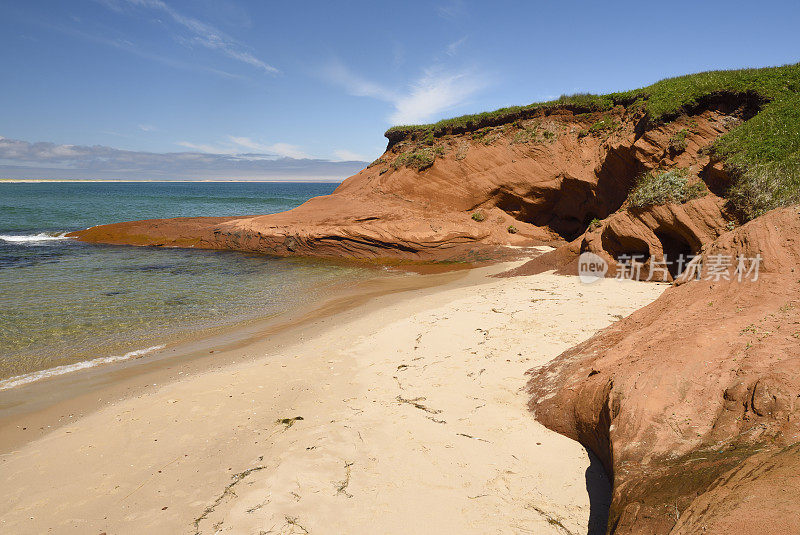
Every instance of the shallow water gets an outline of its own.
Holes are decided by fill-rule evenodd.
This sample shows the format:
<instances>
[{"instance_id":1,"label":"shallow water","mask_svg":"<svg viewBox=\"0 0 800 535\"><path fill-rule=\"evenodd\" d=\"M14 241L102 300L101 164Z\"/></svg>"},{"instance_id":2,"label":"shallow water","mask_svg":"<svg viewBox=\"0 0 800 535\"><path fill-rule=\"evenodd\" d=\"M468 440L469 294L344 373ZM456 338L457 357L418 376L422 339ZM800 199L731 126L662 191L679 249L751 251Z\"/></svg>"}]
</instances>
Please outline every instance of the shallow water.
<instances>
[{"instance_id":1,"label":"shallow water","mask_svg":"<svg viewBox=\"0 0 800 535\"><path fill-rule=\"evenodd\" d=\"M175 338L269 316L316 299L332 287L377 275L373 270L299 259L284 259L232 252L89 245L62 237L64 233L102 223L158 217L247 215L289 210L311 197L331 193L336 184L261 183L0 183L0 390L91 365L140 356Z\"/></svg>"}]
</instances>

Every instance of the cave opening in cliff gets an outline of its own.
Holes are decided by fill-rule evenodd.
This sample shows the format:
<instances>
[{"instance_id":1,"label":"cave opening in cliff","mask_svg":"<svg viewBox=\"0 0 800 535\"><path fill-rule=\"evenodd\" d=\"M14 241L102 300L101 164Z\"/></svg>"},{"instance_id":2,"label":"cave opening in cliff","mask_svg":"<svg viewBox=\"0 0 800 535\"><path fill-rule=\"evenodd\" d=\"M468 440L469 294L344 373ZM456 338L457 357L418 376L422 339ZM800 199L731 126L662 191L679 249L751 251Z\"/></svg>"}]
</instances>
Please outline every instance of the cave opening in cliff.
<instances>
[{"instance_id":1,"label":"cave opening in cliff","mask_svg":"<svg viewBox=\"0 0 800 535\"><path fill-rule=\"evenodd\" d=\"M606 228L602 233L601 238L603 249L609 253L617 261L625 260L624 264L630 259L635 258L637 262L646 263L650 258L650 249L647 243L643 240L636 237L624 235L619 235Z\"/></svg>"},{"instance_id":2,"label":"cave opening in cliff","mask_svg":"<svg viewBox=\"0 0 800 535\"><path fill-rule=\"evenodd\" d=\"M506 191L496 193L495 205L516 219L539 227L548 228L566 241L572 241L584 233L594 219L603 219L618 209L622 202L615 199L609 204L606 197L598 194L593 184L573 179L567 179L562 182L560 189L548 190L537 189L522 194Z\"/></svg>"},{"instance_id":3,"label":"cave opening in cliff","mask_svg":"<svg viewBox=\"0 0 800 535\"><path fill-rule=\"evenodd\" d=\"M696 251L690 244L688 240L676 232L662 227L654 231L655 234L662 246L664 258L667 262L667 268L671 276L674 278L680 275L684 270L690 258Z\"/></svg>"},{"instance_id":4,"label":"cave opening in cliff","mask_svg":"<svg viewBox=\"0 0 800 535\"><path fill-rule=\"evenodd\" d=\"M592 171L587 169L571 174L564 172L548 181L536 181L540 184L527 189L502 187L495 190L492 195L496 206L517 220L548 229L570 242L582 235L594 219L603 219L618 210L624 203L637 178L644 170L644 165L637 158L633 150L626 147L614 147L607 149L600 166Z\"/></svg>"},{"instance_id":5,"label":"cave opening in cliff","mask_svg":"<svg viewBox=\"0 0 800 535\"><path fill-rule=\"evenodd\" d=\"M622 204L627 195L627 191L620 192L616 190L619 184L612 185L607 181L605 176L598 174L596 183L567 176L562 177L560 188L552 193L547 200L548 210L537 215L533 222L540 226L546 226L567 241L572 241L585 232L594 218L602 219L617 210Z\"/></svg>"}]
</instances>

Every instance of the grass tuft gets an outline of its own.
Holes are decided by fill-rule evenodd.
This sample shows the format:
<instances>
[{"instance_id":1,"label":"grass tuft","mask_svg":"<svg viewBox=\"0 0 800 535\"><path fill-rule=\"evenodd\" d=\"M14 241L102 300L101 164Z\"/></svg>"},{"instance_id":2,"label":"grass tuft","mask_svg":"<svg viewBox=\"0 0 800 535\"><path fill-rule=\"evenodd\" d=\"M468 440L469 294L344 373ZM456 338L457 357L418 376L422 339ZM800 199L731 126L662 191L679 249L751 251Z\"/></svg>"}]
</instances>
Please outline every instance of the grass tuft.
<instances>
[{"instance_id":1,"label":"grass tuft","mask_svg":"<svg viewBox=\"0 0 800 535\"><path fill-rule=\"evenodd\" d=\"M421 171L430 168L433 164L437 155L437 151L433 149L422 149L416 151L401 153L392 163L392 167L396 170L403 166L412 168Z\"/></svg>"},{"instance_id":2,"label":"grass tuft","mask_svg":"<svg viewBox=\"0 0 800 535\"><path fill-rule=\"evenodd\" d=\"M728 201L741 220L746 221L762 215L773 209L795 203L800 202L800 165L780 164L762 164L748 168L728 193Z\"/></svg>"},{"instance_id":3,"label":"grass tuft","mask_svg":"<svg viewBox=\"0 0 800 535\"><path fill-rule=\"evenodd\" d=\"M670 138L668 148L669 151L674 154L678 154L684 152L688 146L687 138L689 133L688 129L681 129Z\"/></svg>"},{"instance_id":4,"label":"grass tuft","mask_svg":"<svg viewBox=\"0 0 800 535\"><path fill-rule=\"evenodd\" d=\"M701 182L690 185L688 181L688 171L683 169L676 169L668 171L656 170L645 173L639 178L636 185L629 195L628 199L630 208L640 208L671 203L683 203L702 196L706 193L705 185Z\"/></svg>"},{"instance_id":5,"label":"grass tuft","mask_svg":"<svg viewBox=\"0 0 800 535\"><path fill-rule=\"evenodd\" d=\"M605 115L601 120L596 122L590 126L589 131L591 133L610 132L617 129L620 125L609 116Z\"/></svg>"}]
</instances>

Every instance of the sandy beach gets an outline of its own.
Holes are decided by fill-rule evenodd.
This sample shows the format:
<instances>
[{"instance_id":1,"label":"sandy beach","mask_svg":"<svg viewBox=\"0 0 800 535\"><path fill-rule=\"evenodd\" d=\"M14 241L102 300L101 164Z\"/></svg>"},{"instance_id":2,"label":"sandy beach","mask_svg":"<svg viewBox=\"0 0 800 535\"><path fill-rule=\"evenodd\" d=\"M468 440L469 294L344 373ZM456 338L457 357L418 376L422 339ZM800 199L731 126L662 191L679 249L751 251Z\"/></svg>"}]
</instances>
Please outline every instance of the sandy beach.
<instances>
[{"instance_id":1,"label":"sandy beach","mask_svg":"<svg viewBox=\"0 0 800 535\"><path fill-rule=\"evenodd\" d=\"M608 279L586 286L576 278L547 274L510 278L489 277L515 263L476 269L437 286L376 297L305 325L289 343L276 346L269 338L218 351L218 364L192 373L190 362L171 370L169 378L94 410L0 456L0 529L5 533L330 533L603 533L609 488L602 470L582 446L541 426L526 408L525 373L660 296L665 285Z\"/></svg>"}]
</instances>

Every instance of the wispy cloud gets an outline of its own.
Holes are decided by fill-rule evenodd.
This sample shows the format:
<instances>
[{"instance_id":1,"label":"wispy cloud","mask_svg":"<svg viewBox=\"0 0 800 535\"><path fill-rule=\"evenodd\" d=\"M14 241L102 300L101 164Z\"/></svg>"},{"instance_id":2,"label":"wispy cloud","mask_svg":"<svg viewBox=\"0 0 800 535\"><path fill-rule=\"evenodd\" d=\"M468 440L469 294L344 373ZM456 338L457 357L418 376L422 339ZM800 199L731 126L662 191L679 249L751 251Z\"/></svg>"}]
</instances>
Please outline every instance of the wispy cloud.
<instances>
[{"instance_id":1,"label":"wispy cloud","mask_svg":"<svg viewBox=\"0 0 800 535\"><path fill-rule=\"evenodd\" d=\"M228 136L227 141L215 144L197 143L186 141L180 141L176 144L190 149L212 154L239 155L246 154L250 156L269 157L273 158L280 157L299 159L308 159L312 158L298 146L282 142L271 144L262 143L254 140L248 137L234 136Z\"/></svg>"},{"instance_id":2,"label":"wispy cloud","mask_svg":"<svg viewBox=\"0 0 800 535\"><path fill-rule=\"evenodd\" d=\"M479 91L487 87L486 78L470 70L451 71L438 67L432 67L425 70L422 75L401 92L392 90L379 83L371 81L349 70L341 62L335 61L326 66L325 74L329 80L341 86L351 95L369 97L391 103L395 108L388 118L391 124L411 124L423 122L445 111L458 107Z\"/></svg>"},{"instance_id":3,"label":"wispy cloud","mask_svg":"<svg viewBox=\"0 0 800 535\"><path fill-rule=\"evenodd\" d=\"M258 58L243 45L220 30L209 24L183 14L161 0L97 0L102 4L121 13L123 5L128 5L157 11L166 15L187 33L173 36L180 42L190 45L197 45L220 52L228 57L252 66L271 74L277 74L280 70Z\"/></svg>"},{"instance_id":4,"label":"wispy cloud","mask_svg":"<svg viewBox=\"0 0 800 535\"><path fill-rule=\"evenodd\" d=\"M43 25L68 35L119 49L145 59L166 65L170 67L190 71L210 73L224 78L235 79L243 79L243 76L235 74L208 66L189 63L184 62L159 54L152 53L145 50L128 40L117 38L109 38L93 33L64 26L41 23Z\"/></svg>"},{"instance_id":5,"label":"wispy cloud","mask_svg":"<svg viewBox=\"0 0 800 535\"><path fill-rule=\"evenodd\" d=\"M230 147L225 147L214 145L199 143L195 143L187 141L178 141L177 145L200 152L211 154L217 154L232 155L236 154L236 150Z\"/></svg>"},{"instance_id":6,"label":"wispy cloud","mask_svg":"<svg viewBox=\"0 0 800 535\"><path fill-rule=\"evenodd\" d=\"M412 85L408 94L404 95L394 103L396 109L389 119L394 124L410 124L422 122L441 112L451 109L461 104L486 85L481 78L466 72L454 73L440 72L434 69L430 69Z\"/></svg>"},{"instance_id":7,"label":"wispy cloud","mask_svg":"<svg viewBox=\"0 0 800 535\"><path fill-rule=\"evenodd\" d=\"M463 0L448 0L438 5L436 9L438 15L444 19L453 21L464 15L465 7Z\"/></svg>"},{"instance_id":8,"label":"wispy cloud","mask_svg":"<svg viewBox=\"0 0 800 535\"><path fill-rule=\"evenodd\" d=\"M370 97L389 102L393 102L400 97L397 93L377 83L364 78L348 69L344 64L336 59L323 68L323 74L328 80L343 87L350 95Z\"/></svg>"},{"instance_id":9,"label":"wispy cloud","mask_svg":"<svg viewBox=\"0 0 800 535\"><path fill-rule=\"evenodd\" d=\"M365 161L369 159L365 156L345 149L338 150L334 150L333 153L338 161Z\"/></svg>"},{"instance_id":10,"label":"wispy cloud","mask_svg":"<svg viewBox=\"0 0 800 535\"><path fill-rule=\"evenodd\" d=\"M459 48L466 42L468 37L466 35L460 39L449 44L446 48L446 54L450 56L455 56L457 53Z\"/></svg>"},{"instance_id":11,"label":"wispy cloud","mask_svg":"<svg viewBox=\"0 0 800 535\"><path fill-rule=\"evenodd\" d=\"M247 137L243 137L229 136L230 141L240 147L246 148L256 152L270 153L284 157L295 158L311 158L308 154L301 150L300 147L286 143L264 144L253 140Z\"/></svg>"},{"instance_id":12,"label":"wispy cloud","mask_svg":"<svg viewBox=\"0 0 800 535\"><path fill-rule=\"evenodd\" d=\"M158 130L155 126L147 124L139 124L138 127L141 130L145 132L150 132Z\"/></svg>"},{"instance_id":13,"label":"wispy cloud","mask_svg":"<svg viewBox=\"0 0 800 535\"><path fill-rule=\"evenodd\" d=\"M395 41L392 46L392 65L394 69L397 69L403 65L405 61L405 49L400 42Z\"/></svg>"},{"instance_id":14,"label":"wispy cloud","mask_svg":"<svg viewBox=\"0 0 800 535\"><path fill-rule=\"evenodd\" d=\"M234 153L213 152L217 147L184 143L186 147L200 152L183 152L161 153L125 150L99 145L90 146L24 141L0 137L0 176L10 178L161 178L169 179L216 178L224 179L241 178L259 179L328 178L343 178L355 173L364 166L365 161L347 162L283 156L276 151L269 153L254 152ZM294 151L291 146L279 143L271 146L287 154Z\"/></svg>"}]
</instances>

